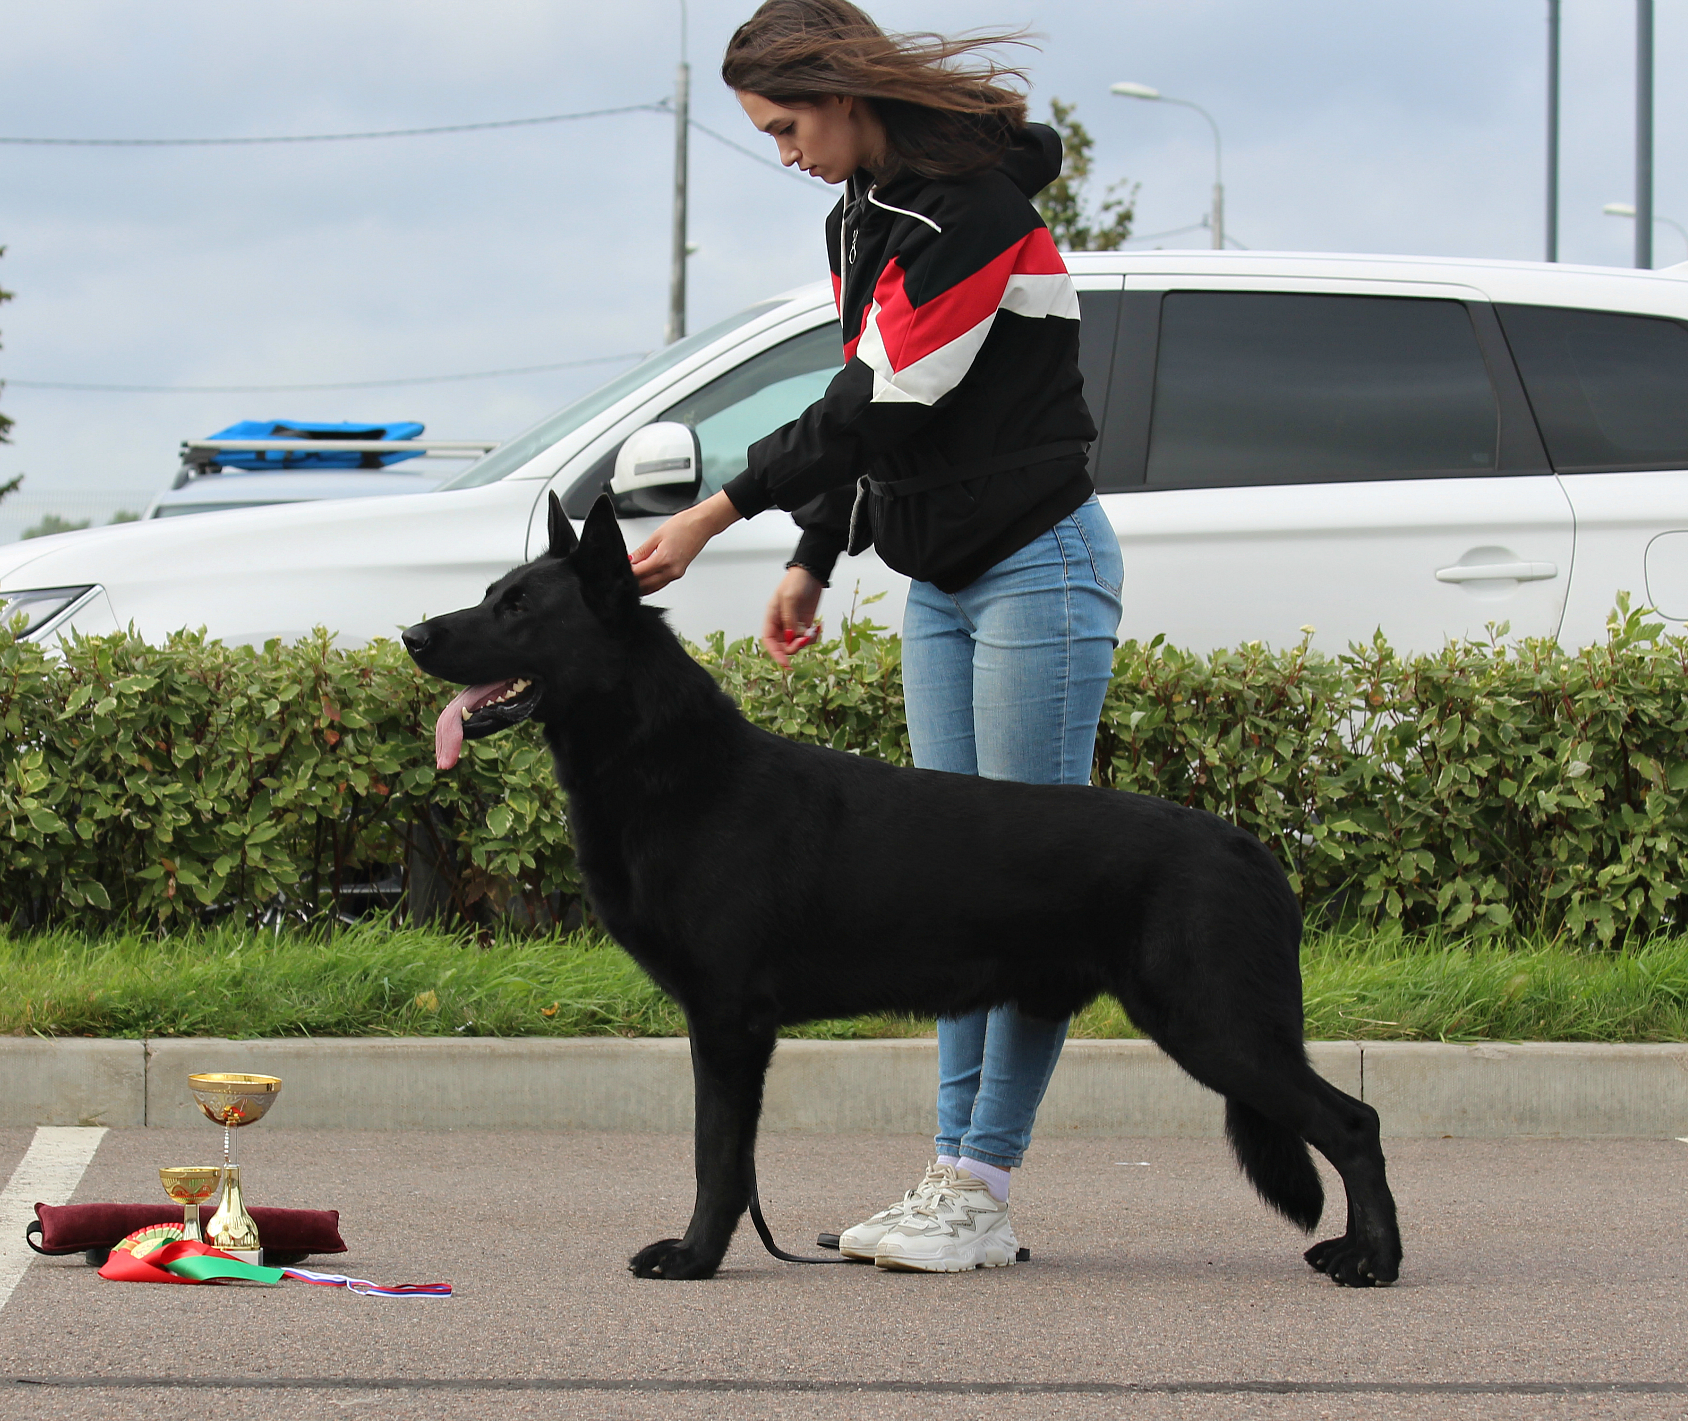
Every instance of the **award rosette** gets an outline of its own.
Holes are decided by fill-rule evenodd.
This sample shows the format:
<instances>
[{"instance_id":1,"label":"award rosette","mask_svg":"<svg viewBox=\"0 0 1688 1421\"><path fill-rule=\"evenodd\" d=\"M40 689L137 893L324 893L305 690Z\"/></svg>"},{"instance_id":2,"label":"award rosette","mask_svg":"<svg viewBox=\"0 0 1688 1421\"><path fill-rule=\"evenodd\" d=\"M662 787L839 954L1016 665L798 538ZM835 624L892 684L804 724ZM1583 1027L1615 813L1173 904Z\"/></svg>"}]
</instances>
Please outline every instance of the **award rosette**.
<instances>
[{"instance_id":1,"label":"award rosette","mask_svg":"<svg viewBox=\"0 0 1688 1421\"><path fill-rule=\"evenodd\" d=\"M320 1286L342 1287L365 1296L402 1297L450 1297L453 1291L450 1283L382 1285L349 1276L291 1267L267 1267L249 1263L200 1240L184 1239L183 1224L169 1223L146 1226L119 1241L98 1274L111 1281L184 1284L245 1283L274 1286L289 1278Z\"/></svg>"},{"instance_id":2,"label":"award rosette","mask_svg":"<svg viewBox=\"0 0 1688 1421\"><path fill-rule=\"evenodd\" d=\"M179 1283L251 1282L269 1285L279 1284L285 1272L279 1268L267 1268L244 1262L201 1241L184 1239L182 1224L161 1224L137 1230L118 1243L99 1272L100 1276L115 1281Z\"/></svg>"}]
</instances>

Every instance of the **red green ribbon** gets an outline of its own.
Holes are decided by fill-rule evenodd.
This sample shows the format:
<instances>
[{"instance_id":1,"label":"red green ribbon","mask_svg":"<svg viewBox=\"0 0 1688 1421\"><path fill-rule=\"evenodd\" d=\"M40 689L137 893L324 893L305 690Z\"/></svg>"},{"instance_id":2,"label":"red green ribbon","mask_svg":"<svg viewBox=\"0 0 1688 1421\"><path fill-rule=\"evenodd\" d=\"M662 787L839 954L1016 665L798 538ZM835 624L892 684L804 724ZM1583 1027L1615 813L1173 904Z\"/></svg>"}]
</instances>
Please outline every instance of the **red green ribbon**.
<instances>
[{"instance_id":1,"label":"red green ribbon","mask_svg":"<svg viewBox=\"0 0 1688 1421\"><path fill-rule=\"evenodd\" d=\"M252 1265L197 1240L180 1240L166 1244L141 1258L124 1248L115 1248L99 1271L102 1277L116 1281L180 1283L200 1283L238 1281L274 1285L279 1284L284 1276L283 1269Z\"/></svg>"},{"instance_id":2,"label":"red green ribbon","mask_svg":"<svg viewBox=\"0 0 1688 1421\"><path fill-rule=\"evenodd\" d=\"M277 1286L285 1276L320 1286L340 1286L367 1296L452 1296L452 1289L449 1283L383 1285L351 1277L296 1268L274 1268L250 1264L200 1241L176 1240L139 1257L124 1247L115 1248L99 1271L101 1277L115 1281L201 1284L205 1283L248 1282Z\"/></svg>"}]
</instances>

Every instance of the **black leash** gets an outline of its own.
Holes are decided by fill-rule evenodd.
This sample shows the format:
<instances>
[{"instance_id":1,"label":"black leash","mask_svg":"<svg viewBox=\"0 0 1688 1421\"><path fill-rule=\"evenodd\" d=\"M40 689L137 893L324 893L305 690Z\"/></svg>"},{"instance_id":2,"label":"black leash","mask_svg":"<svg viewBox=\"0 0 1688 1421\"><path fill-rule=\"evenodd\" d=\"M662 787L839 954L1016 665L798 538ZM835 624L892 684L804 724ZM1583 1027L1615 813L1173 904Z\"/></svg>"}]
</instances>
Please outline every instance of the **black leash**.
<instances>
[{"instance_id":1,"label":"black leash","mask_svg":"<svg viewBox=\"0 0 1688 1421\"><path fill-rule=\"evenodd\" d=\"M825 1264L848 1263L852 1261L840 1255L832 1257L798 1256L782 1250L775 1241L761 1209L753 1161L752 1160L749 1211L754 1226L767 1251L781 1261L804 1264ZM819 1247L838 1249L838 1235L822 1234L816 1239Z\"/></svg>"}]
</instances>

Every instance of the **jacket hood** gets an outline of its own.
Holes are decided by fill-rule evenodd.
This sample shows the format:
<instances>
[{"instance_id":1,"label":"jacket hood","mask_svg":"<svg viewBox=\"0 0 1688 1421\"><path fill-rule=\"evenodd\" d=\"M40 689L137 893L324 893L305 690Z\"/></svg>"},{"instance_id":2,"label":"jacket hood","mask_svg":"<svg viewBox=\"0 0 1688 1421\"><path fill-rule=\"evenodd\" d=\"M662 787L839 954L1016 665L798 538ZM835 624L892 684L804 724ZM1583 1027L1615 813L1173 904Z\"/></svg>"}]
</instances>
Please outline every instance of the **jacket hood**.
<instances>
[{"instance_id":1,"label":"jacket hood","mask_svg":"<svg viewBox=\"0 0 1688 1421\"><path fill-rule=\"evenodd\" d=\"M1033 122L1017 132L997 166L1029 200L1060 176L1063 160L1063 145L1059 135L1051 126ZM843 200L847 206L860 200L874 181L864 168L848 179ZM906 186L915 187L934 181L905 170L879 184L880 191L890 192Z\"/></svg>"},{"instance_id":2,"label":"jacket hood","mask_svg":"<svg viewBox=\"0 0 1688 1421\"><path fill-rule=\"evenodd\" d=\"M1034 122L1018 133L1014 142L998 166L1029 200L1060 175L1063 158L1063 146L1059 135L1051 126Z\"/></svg>"}]
</instances>

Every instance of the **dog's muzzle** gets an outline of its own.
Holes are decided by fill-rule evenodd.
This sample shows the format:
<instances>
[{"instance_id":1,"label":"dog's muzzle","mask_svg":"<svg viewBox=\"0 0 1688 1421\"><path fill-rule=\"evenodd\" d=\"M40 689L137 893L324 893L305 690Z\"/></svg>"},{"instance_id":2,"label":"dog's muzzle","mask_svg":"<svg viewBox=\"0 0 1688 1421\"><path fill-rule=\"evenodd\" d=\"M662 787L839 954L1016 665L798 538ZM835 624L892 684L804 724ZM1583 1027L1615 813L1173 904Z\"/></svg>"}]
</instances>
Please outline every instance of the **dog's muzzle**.
<instances>
[{"instance_id":1,"label":"dog's muzzle","mask_svg":"<svg viewBox=\"0 0 1688 1421\"><path fill-rule=\"evenodd\" d=\"M536 708L542 693L539 683L524 677L465 688L442 712L436 724L435 735L437 768L444 770L456 766L464 739L478 739L527 720Z\"/></svg>"}]
</instances>

